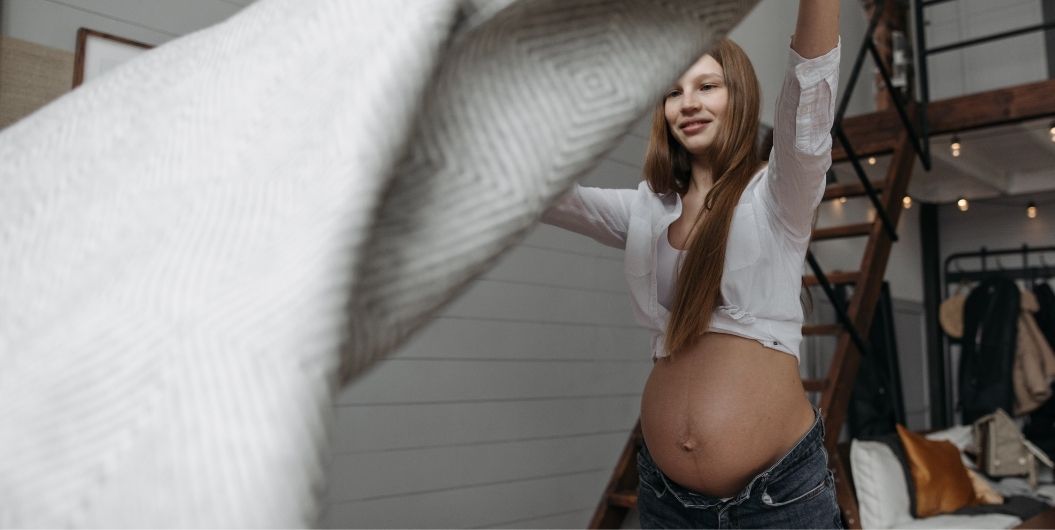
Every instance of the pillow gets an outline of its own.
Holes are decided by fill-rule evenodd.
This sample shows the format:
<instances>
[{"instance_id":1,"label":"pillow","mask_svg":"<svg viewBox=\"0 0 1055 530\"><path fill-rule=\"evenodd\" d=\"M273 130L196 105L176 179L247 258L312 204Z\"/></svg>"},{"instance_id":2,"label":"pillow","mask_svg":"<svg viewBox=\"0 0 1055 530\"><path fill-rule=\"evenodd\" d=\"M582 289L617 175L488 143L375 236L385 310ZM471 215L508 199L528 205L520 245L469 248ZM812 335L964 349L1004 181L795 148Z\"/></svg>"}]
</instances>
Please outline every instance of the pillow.
<instances>
[{"instance_id":1,"label":"pillow","mask_svg":"<svg viewBox=\"0 0 1055 530\"><path fill-rule=\"evenodd\" d=\"M897 456L890 446L880 441L855 440L851 440L850 455L850 466L857 498L861 528L890 528L913 519L910 508L909 483Z\"/></svg>"},{"instance_id":2,"label":"pillow","mask_svg":"<svg viewBox=\"0 0 1055 530\"><path fill-rule=\"evenodd\" d=\"M921 435L915 434L898 424L896 428L906 454L916 491L915 498L916 511L913 516L920 518L951 512L963 507L978 504L972 483L962 460L960 450L950 442L930 440Z\"/></svg>"},{"instance_id":3,"label":"pillow","mask_svg":"<svg viewBox=\"0 0 1055 530\"><path fill-rule=\"evenodd\" d=\"M973 490L978 504L1003 504L1005 500L1003 496L993 488L993 486L988 481L973 470L968 469L967 471L972 483Z\"/></svg>"},{"instance_id":4,"label":"pillow","mask_svg":"<svg viewBox=\"0 0 1055 530\"><path fill-rule=\"evenodd\" d=\"M977 466L972 458L967 455L978 451L974 448L973 429L972 425L958 425L946 429L929 433L924 436L930 440L943 440L948 441L957 447L961 452L961 459L964 463L965 467L970 470L977 469Z\"/></svg>"}]
</instances>

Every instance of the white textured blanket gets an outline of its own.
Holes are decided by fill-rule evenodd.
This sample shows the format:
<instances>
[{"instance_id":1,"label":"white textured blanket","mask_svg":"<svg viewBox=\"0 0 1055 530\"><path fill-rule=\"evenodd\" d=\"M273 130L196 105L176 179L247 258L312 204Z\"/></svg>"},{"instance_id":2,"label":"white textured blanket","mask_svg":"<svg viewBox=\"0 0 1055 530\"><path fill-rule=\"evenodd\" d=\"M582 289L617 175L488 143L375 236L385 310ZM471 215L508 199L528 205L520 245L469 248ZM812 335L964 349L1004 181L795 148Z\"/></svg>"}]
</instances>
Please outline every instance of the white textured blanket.
<instances>
[{"instance_id":1,"label":"white textured blanket","mask_svg":"<svg viewBox=\"0 0 1055 530\"><path fill-rule=\"evenodd\" d=\"M530 229L543 209L610 148L683 68L745 15L755 0L642 1L622 0L261 0L225 22L161 46L62 98L0 133L0 526L295 527L313 525L323 484L328 424L339 363L350 377L395 348Z\"/></svg>"}]
</instances>

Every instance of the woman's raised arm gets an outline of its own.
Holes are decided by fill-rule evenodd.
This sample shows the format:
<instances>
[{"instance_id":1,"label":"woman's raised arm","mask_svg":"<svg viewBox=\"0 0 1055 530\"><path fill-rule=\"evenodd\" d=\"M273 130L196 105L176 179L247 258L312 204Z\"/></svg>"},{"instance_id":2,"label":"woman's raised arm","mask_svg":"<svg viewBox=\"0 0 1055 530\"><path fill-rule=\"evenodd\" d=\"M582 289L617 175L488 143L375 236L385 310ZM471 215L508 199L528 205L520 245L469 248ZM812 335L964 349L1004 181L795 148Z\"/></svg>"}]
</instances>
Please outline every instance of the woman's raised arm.
<instances>
[{"instance_id":1,"label":"woman's raised arm","mask_svg":"<svg viewBox=\"0 0 1055 530\"><path fill-rule=\"evenodd\" d=\"M785 78L774 112L773 148L768 164L767 177L760 189L761 197L773 215L772 219L780 224L796 240L807 240L810 236L813 214L823 195L826 172L831 164L831 131L835 112L840 56L838 27L840 0L801 0L795 34L792 41Z\"/></svg>"},{"instance_id":2,"label":"woman's raised arm","mask_svg":"<svg viewBox=\"0 0 1055 530\"><path fill-rule=\"evenodd\" d=\"M793 37L791 46L802 58L809 59L818 57L833 49L838 41L840 5L840 0L800 0L795 33Z\"/></svg>"}]
</instances>

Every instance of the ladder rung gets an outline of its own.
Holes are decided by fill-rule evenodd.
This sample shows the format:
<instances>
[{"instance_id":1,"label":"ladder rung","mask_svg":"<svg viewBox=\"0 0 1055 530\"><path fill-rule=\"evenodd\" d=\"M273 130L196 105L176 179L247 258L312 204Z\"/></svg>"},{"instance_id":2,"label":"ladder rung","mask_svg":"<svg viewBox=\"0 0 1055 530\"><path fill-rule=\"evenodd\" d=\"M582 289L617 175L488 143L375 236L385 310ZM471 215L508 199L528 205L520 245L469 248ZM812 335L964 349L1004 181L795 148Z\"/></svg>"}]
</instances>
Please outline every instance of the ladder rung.
<instances>
[{"instance_id":1,"label":"ladder rung","mask_svg":"<svg viewBox=\"0 0 1055 530\"><path fill-rule=\"evenodd\" d=\"M637 501L637 492L631 491L621 491L613 493L608 496L608 501L609 505L630 508L635 508Z\"/></svg>"},{"instance_id":2,"label":"ladder rung","mask_svg":"<svg viewBox=\"0 0 1055 530\"><path fill-rule=\"evenodd\" d=\"M812 392L822 391L825 390L828 384L828 379L807 379L802 381L805 391Z\"/></svg>"},{"instance_id":3,"label":"ladder rung","mask_svg":"<svg viewBox=\"0 0 1055 530\"><path fill-rule=\"evenodd\" d=\"M822 325L804 325L802 328L802 334L812 336L827 335L831 336L839 334L842 330L842 326L838 324L824 324Z\"/></svg>"},{"instance_id":4,"label":"ladder rung","mask_svg":"<svg viewBox=\"0 0 1055 530\"><path fill-rule=\"evenodd\" d=\"M881 141L868 144L853 144L853 137L850 140L855 153L863 163L868 157L893 152L897 147L896 137L892 137ZM837 140L835 139L832 150L832 159L833 163L845 162L849 160L844 150Z\"/></svg>"},{"instance_id":5,"label":"ladder rung","mask_svg":"<svg viewBox=\"0 0 1055 530\"><path fill-rule=\"evenodd\" d=\"M863 185L858 182L843 184L835 184L827 186L823 198L824 201L838 199L844 197L852 197L865 196L867 193ZM886 182L883 180L870 181L872 187L881 192L886 186Z\"/></svg>"},{"instance_id":6,"label":"ladder rung","mask_svg":"<svg viewBox=\"0 0 1055 530\"><path fill-rule=\"evenodd\" d=\"M817 229L813 231L812 241L828 240L842 238L866 236L870 234L873 223L860 223L854 224L831 227Z\"/></svg>"},{"instance_id":7,"label":"ladder rung","mask_svg":"<svg viewBox=\"0 0 1055 530\"><path fill-rule=\"evenodd\" d=\"M826 274L828 281L834 285L855 284L858 282L860 275L860 271L850 271L848 272L833 272ZM803 286L814 286L819 285L819 279L815 276L807 275L803 277Z\"/></svg>"}]
</instances>

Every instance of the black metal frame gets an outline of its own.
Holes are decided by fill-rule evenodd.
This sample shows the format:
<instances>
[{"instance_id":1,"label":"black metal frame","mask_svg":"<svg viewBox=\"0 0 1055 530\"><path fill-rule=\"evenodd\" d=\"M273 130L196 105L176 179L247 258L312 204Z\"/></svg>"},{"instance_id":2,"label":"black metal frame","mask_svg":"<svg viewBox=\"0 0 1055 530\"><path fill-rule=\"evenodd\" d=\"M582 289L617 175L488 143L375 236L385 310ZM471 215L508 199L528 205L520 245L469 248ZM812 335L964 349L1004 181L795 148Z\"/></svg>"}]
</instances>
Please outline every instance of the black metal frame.
<instances>
[{"instance_id":1,"label":"black metal frame","mask_svg":"<svg viewBox=\"0 0 1055 530\"><path fill-rule=\"evenodd\" d=\"M1020 248L1014 248L991 250L984 246L975 252L964 252L952 254L946 258L943 269L945 298L949 298L949 285L964 282L976 282L994 274L999 274L1012 279L1023 279L1034 280L1039 277L1050 276L1055 276L1055 258L1050 266L1043 261L1043 253L1055 253L1055 246L1030 247L1024 243ZM1005 268L998 260L996 269L989 269L988 264L988 259L1004 255L1019 255L1022 260L1022 267ZM982 258L981 270L964 271L957 266L955 271L950 271L950 267L956 260ZM1031 255L1041 255L1042 265L1034 267L1029 265L1029 257Z\"/></svg>"}]
</instances>

